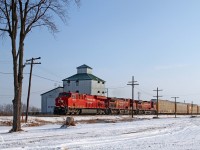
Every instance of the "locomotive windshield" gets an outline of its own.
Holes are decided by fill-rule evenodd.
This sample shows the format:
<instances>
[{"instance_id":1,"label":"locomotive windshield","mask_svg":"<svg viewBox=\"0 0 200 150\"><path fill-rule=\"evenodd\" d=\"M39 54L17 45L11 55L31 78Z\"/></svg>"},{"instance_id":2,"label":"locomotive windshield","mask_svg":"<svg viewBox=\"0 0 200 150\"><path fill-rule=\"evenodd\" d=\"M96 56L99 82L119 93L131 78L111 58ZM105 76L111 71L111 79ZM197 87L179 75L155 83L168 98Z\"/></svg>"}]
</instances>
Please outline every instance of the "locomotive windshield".
<instances>
[{"instance_id":1,"label":"locomotive windshield","mask_svg":"<svg viewBox=\"0 0 200 150\"><path fill-rule=\"evenodd\" d=\"M70 93L62 92L64 93L59 93L59 97L64 97L62 96L69 97L72 95Z\"/></svg>"}]
</instances>

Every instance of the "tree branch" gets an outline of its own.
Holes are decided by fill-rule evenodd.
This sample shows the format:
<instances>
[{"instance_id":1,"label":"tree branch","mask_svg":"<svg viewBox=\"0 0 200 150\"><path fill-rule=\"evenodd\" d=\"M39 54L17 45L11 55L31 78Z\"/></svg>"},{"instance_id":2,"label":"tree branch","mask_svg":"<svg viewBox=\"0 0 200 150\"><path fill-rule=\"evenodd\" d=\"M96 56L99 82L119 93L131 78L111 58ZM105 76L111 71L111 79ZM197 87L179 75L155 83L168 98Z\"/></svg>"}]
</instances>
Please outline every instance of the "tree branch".
<instances>
[{"instance_id":1,"label":"tree branch","mask_svg":"<svg viewBox=\"0 0 200 150\"><path fill-rule=\"evenodd\" d=\"M7 22L9 29L9 33L11 36L12 32L11 25L10 16L11 6L9 12L7 6L8 8L8 5L5 0L5 16L7 19L8 24Z\"/></svg>"},{"instance_id":2,"label":"tree branch","mask_svg":"<svg viewBox=\"0 0 200 150\"><path fill-rule=\"evenodd\" d=\"M50 2L48 6L46 6L46 7L42 13L40 15L39 13L41 12L42 6L41 8L42 4L41 2L40 5L37 5L37 8L35 16L31 22L30 22L25 31L25 35L26 34L31 30L31 26L38 21L41 17L45 15L46 12L49 8L51 4Z\"/></svg>"},{"instance_id":3,"label":"tree branch","mask_svg":"<svg viewBox=\"0 0 200 150\"><path fill-rule=\"evenodd\" d=\"M9 30L7 29L0 28L0 32L1 31L9 32Z\"/></svg>"}]
</instances>

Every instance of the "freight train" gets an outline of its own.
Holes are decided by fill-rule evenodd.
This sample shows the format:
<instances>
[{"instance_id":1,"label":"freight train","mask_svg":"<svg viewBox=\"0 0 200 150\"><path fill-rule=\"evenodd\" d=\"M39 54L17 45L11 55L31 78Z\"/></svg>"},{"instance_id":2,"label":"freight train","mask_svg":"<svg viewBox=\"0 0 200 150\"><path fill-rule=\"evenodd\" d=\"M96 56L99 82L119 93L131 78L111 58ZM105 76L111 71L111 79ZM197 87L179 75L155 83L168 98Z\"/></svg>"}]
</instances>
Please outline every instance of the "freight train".
<instances>
[{"instance_id":1,"label":"freight train","mask_svg":"<svg viewBox=\"0 0 200 150\"><path fill-rule=\"evenodd\" d=\"M175 103L171 101L163 100L159 100L158 105L158 110L156 108L157 104L156 101L151 100L149 101L135 100L133 101L130 99L121 98L109 97L94 95L83 94L67 92L64 92L59 94L59 96L55 99L55 103L54 114L59 115L81 114L105 114L109 115L114 114L131 114L133 109L134 114L157 114L157 110L159 114L174 114L175 112ZM191 104L183 103L176 103L177 108L176 111L177 114L198 114L200 110L200 106Z\"/></svg>"},{"instance_id":2,"label":"freight train","mask_svg":"<svg viewBox=\"0 0 200 150\"><path fill-rule=\"evenodd\" d=\"M132 109L132 104L133 106L133 110L134 114L154 114L156 113L155 104L153 101L144 101L134 100L133 105L131 99L119 98L115 98L102 96L74 93L68 93L64 92L59 94L59 96L55 99L55 103L54 114L62 115L73 114L124 114L130 114Z\"/></svg>"}]
</instances>

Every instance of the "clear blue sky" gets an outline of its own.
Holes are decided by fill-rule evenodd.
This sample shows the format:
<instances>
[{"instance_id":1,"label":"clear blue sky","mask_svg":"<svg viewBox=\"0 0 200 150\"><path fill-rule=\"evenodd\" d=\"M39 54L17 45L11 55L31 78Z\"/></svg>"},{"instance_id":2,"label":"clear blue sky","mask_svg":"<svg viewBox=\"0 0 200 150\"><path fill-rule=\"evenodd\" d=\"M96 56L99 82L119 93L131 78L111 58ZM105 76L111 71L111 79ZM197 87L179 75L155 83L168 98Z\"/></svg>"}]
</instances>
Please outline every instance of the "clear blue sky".
<instances>
[{"instance_id":1,"label":"clear blue sky","mask_svg":"<svg viewBox=\"0 0 200 150\"><path fill-rule=\"evenodd\" d=\"M179 96L178 101L194 102L200 105L200 58L200 0L194 0L190 1L186 0L115 0L104 1L100 0L82 0L80 8L77 8L73 3L70 7L68 25L64 25L61 21L57 20L60 32L53 37L45 28L38 29L31 32L25 42L25 60L34 57L41 57L41 65L34 65L33 74L48 78L56 81L50 81L33 76L32 83L31 104L40 107L41 99L39 95L59 85L63 86L61 80L76 73L76 67L81 65L86 64L93 68L93 73L106 81L106 85L109 89L109 96L124 97L131 97L131 87L126 85L133 74L140 85L135 88L135 97L137 100L137 92L141 93L140 99L152 99L156 92L152 92L158 87L164 91L159 93L166 99L170 100L172 96ZM12 76L0 74L0 104L11 103L13 95L13 85ZM0 41L0 72L12 72L12 67L10 45L9 38ZM23 101L26 101L27 95L28 75L24 75L24 84ZM29 72L30 66L27 66L24 72Z\"/></svg>"}]
</instances>

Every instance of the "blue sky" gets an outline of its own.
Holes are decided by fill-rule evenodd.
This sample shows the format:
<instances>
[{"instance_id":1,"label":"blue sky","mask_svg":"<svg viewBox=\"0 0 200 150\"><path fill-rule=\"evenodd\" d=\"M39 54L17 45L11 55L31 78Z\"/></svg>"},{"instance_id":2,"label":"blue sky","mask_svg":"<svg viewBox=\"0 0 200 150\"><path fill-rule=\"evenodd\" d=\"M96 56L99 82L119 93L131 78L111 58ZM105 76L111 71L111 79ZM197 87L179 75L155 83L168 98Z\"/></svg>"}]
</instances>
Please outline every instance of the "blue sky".
<instances>
[{"instance_id":1,"label":"blue sky","mask_svg":"<svg viewBox=\"0 0 200 150\"><path fill-rule=\"evenodd\" d=\"M135 98L137 98L137 92L141 93L140 99L151 99L156 93L152 91L158 87L164 91L160 93L164 99L171 99L172 96L179 96L178 101L194 102L200 105L200 68L199 70L200 63L199 59L200 53L199 49L200 47L200 0L194 0L192 1L184 0L111 0L107 1L97 0L82 0L80 8L77 8L73 3L68 10L69 15L68 25L63 24L60 20L56 20L60 31L55 37L44 28L34 30L30 33L25 42L25 60L34 57L41 57L41 65L35 65L33 69L33 74L48 78L56 81L47 80L33 76L32 85L31 104L40 107L40 94L62 84L62 79L70 76L76 73L76 67L86 63L93 68L93 73L106 81L106 85L109 89L109 96L124 97L131 97L131 87L126 85L133 74L140 85L135 88ZM12 72L12 66L10 46L10 42L8 37L0 41L0 64L1 72ZM11 103L13 92L12 75L6 75L0 74L0 104ZM24 75L24 84L23 101L26 101L28 81L28 75ZM26 66L24 72L29 72L30 66Z\"/></svg>"}]
</instances>

